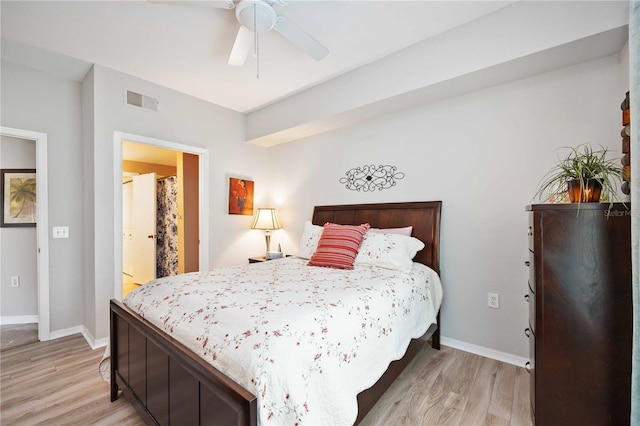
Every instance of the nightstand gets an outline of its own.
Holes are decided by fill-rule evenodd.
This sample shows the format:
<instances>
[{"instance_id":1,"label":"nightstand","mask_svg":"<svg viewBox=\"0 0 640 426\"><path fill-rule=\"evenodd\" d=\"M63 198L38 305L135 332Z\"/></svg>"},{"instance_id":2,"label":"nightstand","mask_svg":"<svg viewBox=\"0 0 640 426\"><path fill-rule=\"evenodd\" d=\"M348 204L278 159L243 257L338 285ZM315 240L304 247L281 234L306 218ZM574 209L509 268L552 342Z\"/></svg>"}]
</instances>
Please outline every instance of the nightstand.
<instances>
[{"instance_id":1,"label":"nightstand","mask_svg":"<svg viewBox=\"0 0 640 426\"><path fill-rule=\"evenodd\" d=\"M250 264L253 263L258 263L267 261L266 257L264 256L258 256L256 257L252 257L248 259ZM288 257L291 255L284 255L284 257Z\"/></svg>"}]
</instances>

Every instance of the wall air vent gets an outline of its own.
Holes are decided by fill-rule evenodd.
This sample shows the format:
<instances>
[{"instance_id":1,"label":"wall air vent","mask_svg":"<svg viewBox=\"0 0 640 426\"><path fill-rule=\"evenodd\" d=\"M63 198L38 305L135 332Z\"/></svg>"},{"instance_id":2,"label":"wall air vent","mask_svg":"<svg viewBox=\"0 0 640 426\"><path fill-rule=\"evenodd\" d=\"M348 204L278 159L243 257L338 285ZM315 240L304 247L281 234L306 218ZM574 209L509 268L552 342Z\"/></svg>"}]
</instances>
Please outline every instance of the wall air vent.
<instances>
[{"instance_id":1,"label":"wall air vent","mask_svg":"<svg viewBox=\"0 0 640 426\"><path fill-rule=\"evenodd\" d=\"M138 107L152 111L157 112L159 103L158 99L145 95L128 90L126 90L126 104L132 106Z\"/></svg>"}]
</instances>

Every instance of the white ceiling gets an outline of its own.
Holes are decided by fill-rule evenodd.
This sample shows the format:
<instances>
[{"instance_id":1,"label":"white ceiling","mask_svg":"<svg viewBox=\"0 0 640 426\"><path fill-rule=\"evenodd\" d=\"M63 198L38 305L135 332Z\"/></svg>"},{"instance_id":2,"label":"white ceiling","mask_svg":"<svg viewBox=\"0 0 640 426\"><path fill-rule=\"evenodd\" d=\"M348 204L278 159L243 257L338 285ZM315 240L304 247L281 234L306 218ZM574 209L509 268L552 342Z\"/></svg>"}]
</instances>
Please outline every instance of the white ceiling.
<instances>
[{"instance_id":1,"label":"white ceiling","mask_svg":"<svg viewBox=\"0 0 640 426\"><path fill-rule=\"evenodd\" d=\"M231 67L226 62L238 28L233 11L180 4L176 2L153 2L138 0L130 1L0 1L3 44L2 54L5 59L51 69L53 62L61 60L58 55L42 54L42 49L83 61L68 62L55 68L78 79L77 69L87 69L90 64L99 64L240 112L250 112L388 55L452 28L471 21L509 5L514 1L325 1L290 0L286 6L274 6L277 12L296 23L328 48L331 53L321 61L316 62L273 31L260 36L260 78L256 79L256 60L250 55L243 67Z\"/></svg>"}]
</instances>

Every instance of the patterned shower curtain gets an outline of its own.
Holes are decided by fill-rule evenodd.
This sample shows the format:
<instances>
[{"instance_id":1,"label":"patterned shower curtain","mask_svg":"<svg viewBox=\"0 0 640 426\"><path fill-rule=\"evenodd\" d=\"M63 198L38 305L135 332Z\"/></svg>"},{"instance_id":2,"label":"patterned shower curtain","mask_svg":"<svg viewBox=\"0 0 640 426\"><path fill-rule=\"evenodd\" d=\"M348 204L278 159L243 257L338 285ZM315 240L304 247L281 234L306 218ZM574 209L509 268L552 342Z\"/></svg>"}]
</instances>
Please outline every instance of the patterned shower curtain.
<instances>
[{"instance_id":1,"label":"patterned shower curtain","mask_svg":"<svg viewBox=\"0 0 640 426\"><path fill-rule=\"evenodd\" d=\"M178 243L177 239L178 235L177 216L178 211L177 206L177 178L173 176L157 180L157 249L156 276L159 278L178 274Z\"/></svg>"}]
</instances>

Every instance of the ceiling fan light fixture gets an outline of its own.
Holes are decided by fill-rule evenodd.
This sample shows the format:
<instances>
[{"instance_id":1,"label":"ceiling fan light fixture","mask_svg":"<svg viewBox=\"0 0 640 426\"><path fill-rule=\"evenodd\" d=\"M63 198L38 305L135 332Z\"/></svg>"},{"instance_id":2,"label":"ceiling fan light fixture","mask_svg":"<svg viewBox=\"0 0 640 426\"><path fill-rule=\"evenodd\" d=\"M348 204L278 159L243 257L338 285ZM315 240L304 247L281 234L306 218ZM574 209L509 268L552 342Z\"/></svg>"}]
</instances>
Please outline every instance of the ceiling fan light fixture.
<instances>
[{"instance_id":1,"label":"ceiling fan light fixture","mask_svg":"<svg viewBox=\"0 0 640 426\"><path fill-rule=\"evenodd\" d=\"M220 8L232 9L235 8L235 4L234 0L224 0L224 6Z\"/></svg>"},{"instance_id":2,"label":"ceiling fan light fixture","mask_svg":"<svg viewBox=\"0 0 640 426\"><path fill-rule=\"evenodd\" d=\"M274 9L267 3L261 0L242 0L236 7L236 17L241 25L254 32L262 32L271 30L277 22L278 18Z\"/></svg>"}]
</instances>

